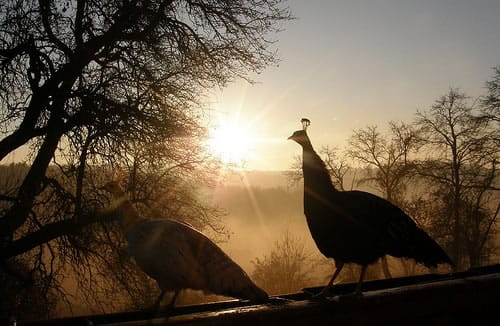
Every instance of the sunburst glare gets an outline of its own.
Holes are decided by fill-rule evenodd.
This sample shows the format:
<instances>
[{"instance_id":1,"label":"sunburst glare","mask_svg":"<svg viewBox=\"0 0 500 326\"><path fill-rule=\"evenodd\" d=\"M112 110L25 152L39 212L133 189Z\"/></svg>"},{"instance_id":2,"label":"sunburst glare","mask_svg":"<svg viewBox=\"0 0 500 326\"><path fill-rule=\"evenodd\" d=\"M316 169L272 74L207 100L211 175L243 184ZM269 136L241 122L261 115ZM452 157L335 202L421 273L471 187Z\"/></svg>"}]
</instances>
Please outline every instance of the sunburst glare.
<instances>
[{"instance_id":1,"label":"sunburst glare","mask_svg":"<svg viewBox=\"0 0 500 326\"><path fill-rule=\"evenodd\" d=\"M256 140L256 137L253 136L249 127L239 123L237 119L230 120L220 120L218 126L211 130L208 141L208 147L211 152L220 158L223 163L232 164L239 166L243 166L245 162L251 158Z\"/></svg>"}]
</instances>

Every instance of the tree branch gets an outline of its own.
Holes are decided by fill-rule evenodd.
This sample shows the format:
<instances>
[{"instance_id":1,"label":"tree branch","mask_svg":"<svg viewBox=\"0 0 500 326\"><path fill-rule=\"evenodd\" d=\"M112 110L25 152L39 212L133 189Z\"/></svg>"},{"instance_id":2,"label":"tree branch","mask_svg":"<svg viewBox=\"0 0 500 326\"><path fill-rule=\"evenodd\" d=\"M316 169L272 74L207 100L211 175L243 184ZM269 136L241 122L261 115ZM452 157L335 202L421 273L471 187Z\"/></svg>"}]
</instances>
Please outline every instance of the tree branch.
<instances>
[{"instance_id":1,"label":"tree branch","mask_svg":"<svg viewBox=\"0 0 500 326\"><path fill-rule=\"evenodd\" d=\"M75 29L74 34L75 38L75 42L77 46L83 43L83 20L84 12L86 4L86 0L78 0L77 3L77 8L75 16Z\"/></svg>"},{"instance_id":2,"label":"tree branch","mask_svg":"<svg viewBox=\"0 0 500 326\"><path fill-rule=\"evenodd\" d=\"M55 36L50 25L50 21L49 20L51 12L50 11L50 0L39 0L40 9L40 13L43 25L49 39L52 42L62 51L69 57L73 54L72 50L65 44Z\"/></svg>"},{"instance_id":3,"label":"tree branch","mask_svg":"<svg viewBox=\"0 0 500 326\"><path fill-rule=\"evenodd\" d=\"M45 243L62 236L76 233L86 226L93 224L99 221L110 221L119 218L115 211L101 211L90 214L82 218L78 218L78 223L73 220L66 220L52 223L44 226L38 230L19 239L11 242L4 245L0 253L0 260L6 260L10 258L29 251L34 248Z\"/></svg>"}]
</instances>

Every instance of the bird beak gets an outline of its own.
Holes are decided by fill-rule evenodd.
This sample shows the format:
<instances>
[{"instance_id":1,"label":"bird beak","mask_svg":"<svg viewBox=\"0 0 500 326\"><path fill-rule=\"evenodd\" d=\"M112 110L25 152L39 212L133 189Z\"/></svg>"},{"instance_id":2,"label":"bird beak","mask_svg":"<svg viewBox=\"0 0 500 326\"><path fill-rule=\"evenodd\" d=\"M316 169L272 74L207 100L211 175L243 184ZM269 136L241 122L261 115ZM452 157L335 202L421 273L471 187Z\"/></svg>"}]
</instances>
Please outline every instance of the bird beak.
<instances>
[{"instance_id":1,"label":"bird beak","mask_svg":"<svg viewBox=\"0 0 500 326\"><path fill-rule=\"evenodd\" d=\"M289 140L293 139L293 136L290 136L286 139Z\"/></svg>"}]
</instances>

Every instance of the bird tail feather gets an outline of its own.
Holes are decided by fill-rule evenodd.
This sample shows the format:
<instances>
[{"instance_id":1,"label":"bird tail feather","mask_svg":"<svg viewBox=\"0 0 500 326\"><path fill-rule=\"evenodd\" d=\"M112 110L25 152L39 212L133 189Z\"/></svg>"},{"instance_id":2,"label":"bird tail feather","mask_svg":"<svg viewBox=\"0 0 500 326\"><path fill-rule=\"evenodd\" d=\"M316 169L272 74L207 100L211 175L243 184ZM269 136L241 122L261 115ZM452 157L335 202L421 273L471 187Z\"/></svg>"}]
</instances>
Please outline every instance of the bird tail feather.
<instances>
[{"instance_id":1,"label":"bird tail feather","mask_svg":"<svg viewBox=\"0 0 500 326\"><path fill-rule=\"evenodd\" d=\"M417 263L421 263L430 268L435 268L439 264L445 263L454 266L453 262L446 253L426 232L419 228L417 228L413 235L413 241L408 242L411 246L399 253L395 253L394 256L399 257L413 258Z\"/></svg>"},{"instance_id":2,"label":"bird tail feather","mask_svg":"<svg viewBox=\"0 0 500 326\"><path fill-rule=\"evenodd\" d=\"M259 302L265 302L268 298L268 294L254 283L241 267L222 251L223 250L211 250L204 255L207 260L205 266L212 271L204 273L209 277L210 288L216 294L234 297ZM215 277L210 277L212 275Z\"/></svg>"}]
</instances>

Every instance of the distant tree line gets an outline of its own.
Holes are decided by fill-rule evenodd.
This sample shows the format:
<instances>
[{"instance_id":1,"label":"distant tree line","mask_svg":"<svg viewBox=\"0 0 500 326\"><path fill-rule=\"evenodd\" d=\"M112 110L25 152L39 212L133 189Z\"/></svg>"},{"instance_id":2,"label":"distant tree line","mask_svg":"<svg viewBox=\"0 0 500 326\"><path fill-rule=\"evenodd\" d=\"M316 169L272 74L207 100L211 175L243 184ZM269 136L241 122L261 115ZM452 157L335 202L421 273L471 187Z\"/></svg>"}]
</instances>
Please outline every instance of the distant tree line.
<instances>
[{"instance_id":1,"label":"distant tree line","mask_svg":"<svg viewBox=\"0 0 500 326\"><path fill-rule=\"evenodd\" d=\"M302 205L301 204L302 192L298 189L288 189L281 187L262 188L253 186L249 187L245 187L230 186L224 188L217 200L224 209L231 214L229 217L233 216L241 220L251 224L259 220L255 217L260 214L268 221L287 219L294 215L301 214Z\"/></svg>"}]
</instances>

